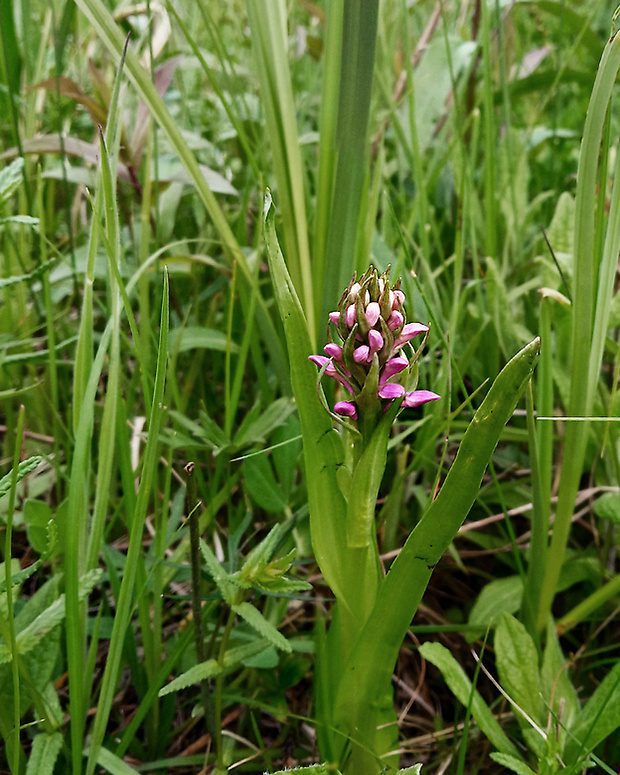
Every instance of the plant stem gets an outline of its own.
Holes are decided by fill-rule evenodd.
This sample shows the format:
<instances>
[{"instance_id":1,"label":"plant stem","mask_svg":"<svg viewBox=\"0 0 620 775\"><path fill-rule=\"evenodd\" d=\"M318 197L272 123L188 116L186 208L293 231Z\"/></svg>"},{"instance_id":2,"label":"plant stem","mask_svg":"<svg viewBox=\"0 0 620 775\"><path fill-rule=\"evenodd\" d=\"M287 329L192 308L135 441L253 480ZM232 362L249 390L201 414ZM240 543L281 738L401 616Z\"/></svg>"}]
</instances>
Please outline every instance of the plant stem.
<instances>
[{"instance_id":1,"label":"plant stem","mask_svg":"<svg viewBox=\"0 0 620 775\"><path fill-rule=\"evenodd\" d=\"M201 572L200 534L197 489L194 473L195 467L194 462L189 462L184 469L187 475L186 490L186 506L188 515L190 532L190 553L192 606L196 654L198 663L206 661L206 656L202 618ZM202 680L201 685L201 694L205 717L206 728L213 737L216 733L216 728L212 703L207 680Z\"/></svg>"},{"instance_id":2,"label":"plant stem","mask_svg":"<svg viewBox=\"0 0 620 775\"><path fill-rule=\"evenodd\" d=\"M215 728L216 750L217 757L216 762L216 772L226 772L223 759L222 710L224 675L223 671L216 676L215 691ZM219 665L223 667L224 659L229 638L231 633L235 618L235 612L231 610L229 614L228 618L220 646L218 658Z\"/></svg>"},{"instance_id":3,"label":"plant stem","mask_svg":"<svg viewBox=\"0 0 620 775\"><path fill-rule=\"evenodd\" d=\"M14 739L12 749L12 761L11 770L13 775L19 775L21 746L20 741L20 702L19 669L13 605L12 574L12 558L11 553L13 518L15 503L18 471L23 437L25 408L22 404L19 411L13 463L9 501L6 518L4 561L5 569L7 618L10 636L10 642L13 691L14 719Z\"/></svg>"}]
</instances>

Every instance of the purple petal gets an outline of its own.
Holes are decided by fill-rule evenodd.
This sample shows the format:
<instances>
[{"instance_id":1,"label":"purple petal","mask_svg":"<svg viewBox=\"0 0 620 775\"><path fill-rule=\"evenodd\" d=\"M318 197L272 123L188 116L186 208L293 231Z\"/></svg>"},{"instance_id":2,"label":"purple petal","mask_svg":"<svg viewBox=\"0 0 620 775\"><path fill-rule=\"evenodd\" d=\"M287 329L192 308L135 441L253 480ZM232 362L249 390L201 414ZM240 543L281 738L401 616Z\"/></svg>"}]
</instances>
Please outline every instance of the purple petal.
<instances>
[{"instance_id":1,"label":"purple petal","mask_svg":"<svg viewBox=\"0 0 620 775\"><path fill-rule=\"evenodd\" d=\"M429 330L428 326L418 323L408 323L403 328L400 334L394 343L394 349L398 349L408 342L416 336Z\"/></svg>"},{"instance_id":2,"label":"purple petal","mask_svg":"<svg viewBox=\"0 0 620 775\"><path fill-rule=\"evenodd\" d=\"M359 345L354 351L353 356L355 363L364 363L368 361L370 354L370 348L366 345Z\"/></svg>"},{"instance_id":3,"label":"purple petal","mask_svg":"<svg viewBox=\"0 0 620 775\"><path fill-rule=\"evenodd\" d=\"M330 357L333 358L339 362L342 362L342 347L334 343L328 343L324 348L325 353Z\"/></svg>"},{"instance_id":4,"label":"purple petal","mask_svg":"<svg viewBox=\"0 0 620 775\"><path fill-rule=\"evenodd\" d=\"M405 388L401 385L393 383L387 383L379 388L377 395L381 398L388 399L393 399L401 397L405 394Z\"/></svg>"},{"instance_id":5,"label":"purple petal","mask_svg":"<svg viewBox=\"0 0 620 775\"><path fill-rule=\"evenodd\" d=\"M355 310L356 312L355 304L352 304L347 307L345 314L345 323L347 327L352 328L355 322Z\"/></svg>"},{"instance_id":6,"label":"purple petal","mask_svg":"<svg viewBox=\"0 0 620 775\"><path fill-rule=\"evenodd\" d=\"M424 390L417 390L412 392L407 393L402 403L402 407L415 408L429 402L437 400L442 397L432 391Z\"/></svg>"},{"instance_id":7,"label":"purple petal","mask_svg":"<svg viewBox=\"0 0 620 775\"><path fill-rule=\"evenodd\" d=\"M312 355L308 358L320 368L322 368L330 359L324 356L318 355Z\"/></svg>"},{"instance_id":8,"label":"purple petal","mask_svg":"<svg viewBox=\"0 0 620 775\"><path fill-rule=\"evenodd\" d=\"M335 413L340 415L357 419L357 415L356 406L350 402L346 402L342 401L335 404L334 409Z\"/></svg>"},{"instance_id":9,"label":"purple petal","mask_svg":"<svg viewBox=\"0 0 620 775\"><path fill-rule=\"evenodd\" d=\"M384 343L382 335L378 331L371 329L368 335L368 339L371 352L377 352L382 348Z\"/></svg>"},{"instance_id":10,"label":"purple petal","mask_svg":"<svg viewBox=\"0 0 620 775\"><path fill-rule=\"evenodd\" d=\"M393 300L390 296L392 303L392 309L399 309L402 304L404 303L405 299L405 294L400 290L396 290L392 292L394 296Z\"/></svg>"},{"instance_id":11,"label":"purple petal","mask_svg":"<svg viewBox=\"0 0 620 775\"><path fill-rule=\"evenodd\" d=\"M375 326L380 316L380 305L376 302L370 302L366 308L366 319L368 324L371 328Z\"/></svg>"},{"instance_id":12,"label":"purple petal","mask_svg":"<svg viewBox=\"0 0 620 775\"><path fill-rule=\"evenodd\" d=\"M329 313L329 318L332 323L337 326L340 318L340 312L336 311Z\"/></svg>"},{"instance_id":13,"label":"purple petal","mask_svg":"<svg viewBox=\"0 0 620 775\"><path fill-rule=\"evenodd\" d=\"M403 371L409 364L408 359L402 356L397 356L386 362L383 368L380 380L380 384L384 384L389 379L393 376Z\"/></svg>"},{"instance_id":14,"label":"purple petal","mask_svg":"<svg viewBox=\"0 0 620 775\"><path fill-rule=\"evenodd\" d=\"M400 327L404 322L404 317L402 313L397 310L393 310L388 320L387 325L389 330L393 331Z\"/></svg>"}]
</instances>

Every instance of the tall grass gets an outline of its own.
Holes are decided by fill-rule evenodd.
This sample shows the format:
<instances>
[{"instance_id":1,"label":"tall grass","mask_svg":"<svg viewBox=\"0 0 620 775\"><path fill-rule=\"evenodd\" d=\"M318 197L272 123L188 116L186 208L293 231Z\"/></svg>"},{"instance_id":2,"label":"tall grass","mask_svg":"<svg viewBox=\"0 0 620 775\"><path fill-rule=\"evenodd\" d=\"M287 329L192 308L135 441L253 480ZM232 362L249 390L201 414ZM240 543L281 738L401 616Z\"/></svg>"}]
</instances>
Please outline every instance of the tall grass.
<instances>
[{"instance_id":1,"label":"tall grass","mask_svg":"<svg viewBox=\"0 0 620 775\"><path fill-rule=\"evenodd\" d=\"M564 660L552 634L554 622L584 700L582 711L563 678L558 685L584 738L569 745L575 766L584 758L596 707L607 731L612 714L595 689L618 660L604 622L618 603L614 490L575 524L576 500L619 484L615 427L591 421L617 412L617 305L613 275L619 250L615 83L620 61L608 3L409 3L399 0L335 3L229 2L122 7L96 0L0 6L0 157L0 421L4 466L13 470L0 506L5 562L0 603L0 727L11 772L121 772L206 766L262 771L319 757L303 735L314 724L325 757L347 747L325 708L339 691L342 709L355 689L371 693L373 676L363 672L383 641L349 641L354 676L339 663L316 674L317 706L311 706L312 648L321 653L346 626L347 614L334 620L325 583L391 633L380 677L387 689L415 594L398 583L417 562L404 538L411 532L446 535L428 519L443 509L441 491L457 449L493 378L526 341L542 336L541 360L524 408L508 423L465 527L440 560L413 629L427 639L448 638L456 666L435 643L421 649L446 677L428 671L421 685L453 713L448 686L501 755L517 755L530 734L494 717L487 689L462 680L470 656L464 639L499 629L499 648L485 651L484 664L492 673L494 653L505 684L506 632L531 656L530 674L544 676ZM445 401L399 420L391 439L376 512L379 544L365 575L333 559L348 533L334 516L342 506L343 472L335 482L324 465L340 463L340 443L327 413L299 421L296 408L316 398L315 366L289 358L263 242L263 196L269 185L285 261L303 312L290 338L294 355L321 352L327 319L354 271L363 272L370 262L402 278L409 318L432 324L419 385L441 393ZM318 560L325 576L311 575L316 592L251 598L270 628L282 627L292 650L277 649L228 608L209 566L194 561L194 612L201 605L203 636L193 629L184 466L195 462L195 528L231 581L274 524L284 525L270 572L296 547L296 574L306 576ZM204 727L204 693L188 684L180 695L158 695L167 681L200 663L216 671L202 686L217 693L216 716ZM471 728L454 764L458 772L495 767ZM419 656L405 645L398 679L415 689ZM448 727L448 718L419 704L406 722ZM452 752L437 738L424 768L438 768ZM308 517L308 502L327 501L319 535ZM361 579L383 591L371 605L357 601ZM599 760L616 756L613 737L596 741ZM300 453L300 433L310 427L316 441ZM409 593L409 607L396 627L397 601ZM381 735L396 746L395 726L365 736ZM540 232L542 224L558 261L559 271ZM511 614L520 615L529 630L525 636ZM417 742L402 761L417 761ZM44 462L25 472L34 454ZM373 508L366 526L374 539Z\"/></svg>"}]
</instances>

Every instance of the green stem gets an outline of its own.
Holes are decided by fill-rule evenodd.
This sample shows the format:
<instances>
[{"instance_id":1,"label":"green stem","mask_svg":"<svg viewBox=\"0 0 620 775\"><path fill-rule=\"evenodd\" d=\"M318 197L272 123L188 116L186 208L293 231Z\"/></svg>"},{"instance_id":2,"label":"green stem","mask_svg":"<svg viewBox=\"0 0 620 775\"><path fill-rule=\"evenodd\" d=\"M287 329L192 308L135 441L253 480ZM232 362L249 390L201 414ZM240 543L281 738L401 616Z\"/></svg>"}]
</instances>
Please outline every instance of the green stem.
<instances>
[{"instance_id":1,"label":"green stem","mask_svg":"<svg viewBox=\"0 0 620 775\"><path fill-rule=\"evenodd\" d=\"M224 670L216 677L215 688L215 729L216 751L217 756L216 763L216 772L227 772L224 763L223 738L222 731L222 710L224 678ZM218 662L223 667L227 647L235 618L235 612L231 610L229 614L228 618L219 649Z\"/></svg>"},{"instance_id":2,"label":"green stem","mask_svg":"<svg viewBox=\"0 0 620 775\"><path fill-rule=\"evenodd\" d=\"M200 535L197 489L196 481L194 476L195 466L193 462L189 462L184 468L187 475L186 492L186 507L188 515L190 532L190 550L192 607L194 626L195 645L198 664L204 662L207 658L204 641L204 635L202 619L201 572ZM201 694L204 710L207 729L212 736L217 732L214 720L214 712L207 681L203 680L201 684Z\"/></svg>"},{"instance_id":3,"label":"green stem","mask_svg":"<svg viewBox=\"0 0 620 775\"><path fill-rule=\"evenodd\" d=\"M6 517L5 546L4 552L7 616L10 638L12 677L13 689L14 723L14 739L12 747L12 761L11 770L14 775L18 775L19 771L21 750L20 737L20 703L19 670L14 615L12 578L12 532L18 472L23 438L25 410L23 404L19 410L17 431L16 436L8 508Z\"/></svg>"}]
</instances>

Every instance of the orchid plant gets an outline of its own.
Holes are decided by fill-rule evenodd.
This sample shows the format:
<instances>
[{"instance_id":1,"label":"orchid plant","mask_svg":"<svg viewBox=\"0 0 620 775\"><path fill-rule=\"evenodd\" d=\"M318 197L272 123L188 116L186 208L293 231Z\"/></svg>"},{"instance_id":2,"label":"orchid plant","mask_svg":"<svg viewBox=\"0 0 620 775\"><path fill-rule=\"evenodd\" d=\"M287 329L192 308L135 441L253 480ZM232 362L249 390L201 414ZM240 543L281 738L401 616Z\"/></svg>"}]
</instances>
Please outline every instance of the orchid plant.
<instances>
[{"instance_id":1,"label":"orchid plant","mask_svg":"<svg viewBox=\"0 0 620 775\"><path fill-rule=\"evenodd\" d=\"M315 687L317 730L322 758L339 766L348 775L376 775L380 772L398 772L398 734L391 682L397 655L435 566L452 541L475 500L490 457L534 369L539 353L539 338L525 347L503 368L480 405L462 439L459 451L439 490L386 574L380 561L375 518L377 497L386 466L389 437L396 417L404 409L440 399L436 393L417 389L419 361L428 333L427 325L406 322L403 293L398 281L390 287L387 272L380 276L372 267L358 280L354 278L343 294L337 309L329 315L328 341L322 355L313 354L307 322L277 242L271 197L268 191L265 206L265 231L270 270L288 347L292 385L298 408L304 446L312 544L318 565L336 600L328 632L319 627L316 643ZM331 411L321 389L324 375L335 379L337 396ZM426 336L416 351L411 342L422 333Z\"/></svg>"},{"instance_id":2,"label":"orchid plant","mask_svg":"<svg viewBox=\"0 0 620 775\"><path fill-rule=\"evenodd\" d=\"M371 434L381 414L396 400L401 400L401 407L414 408L441 397L429 390L416 390L418 375L417 362L426 340L416 353L411 346L412 340L424 332L428 336L428 326L418 323L406 323L403 304L406 299L398 280L391 289L389 283L389 269L380 276L374 268L370 268L358 282L354 276L341 298L338 309L329 314L330 325L328 331L329 341L324 348L326 356L311 355L309 359L321 368L321 375L326 374L336 380L350 394L350 398L334 403L335 414L357 420L365 436ZM406 346L412 350L409 359L402 354Z\"/></svg>"}]
</instances>

